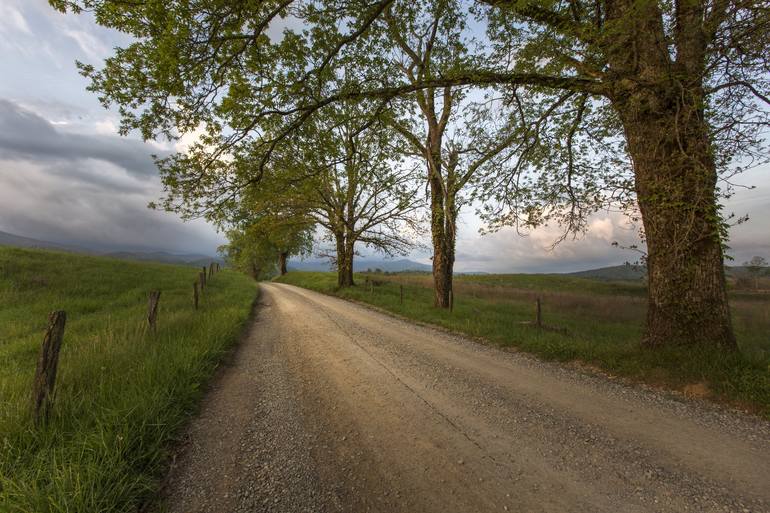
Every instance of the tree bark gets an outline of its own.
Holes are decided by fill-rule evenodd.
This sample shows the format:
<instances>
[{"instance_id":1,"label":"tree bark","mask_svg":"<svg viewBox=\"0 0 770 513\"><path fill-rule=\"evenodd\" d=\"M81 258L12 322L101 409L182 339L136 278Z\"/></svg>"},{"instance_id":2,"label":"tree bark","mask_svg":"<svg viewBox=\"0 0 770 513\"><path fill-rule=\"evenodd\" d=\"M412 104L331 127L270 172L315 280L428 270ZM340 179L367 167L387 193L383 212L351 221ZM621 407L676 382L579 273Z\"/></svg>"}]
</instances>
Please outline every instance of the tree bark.
<instances>
[{"instance_id":1,"label":"tree bark","mask_svg":"<svg viewBox=\"0 0 770 513\"><path fill-rule=\"evenodd\" d=\"M354 256L354 242L348 237L344 246L345 258L345 264L342 270L342 277L343 287L354 286L353 272Z\"/></svg>"},{"instance_id":2,"label":"tree bark","mask_svg":"<svg viewBox=\"0 0 770 513\"><path fill-rule=\"evenodd\" d=\"M629 151L633 159L636 191L643 222L648 251L648 310L643 345L649 347L680 345L700 345L736 349L736 342L733 333L724 276L721 221L716 193L717 173L698 89L682 92L681 83L666 90L649 90L615 103L625 129Z\"/></svg>"},{"instance_id":3,"label":"tree bark","mask_svg":"<svg viewBox=\"0 0 770 513\"><path fill-rule=\"evenodd\" d=\"M288 253L286 252L280 252L279 255L279 265L280 275L282 276L286 274L287 274L287 265Z\"/></svg>"},{"instance_id":4,"label":"tree bark","mask_svg":"<svg viewBox=\"0 0 770 513\"><path fill-rule=\"evenodd\" d=\"M256 280L258 280L261 272L261 268L254 262L251 263L250 272L252 277Z\"/></svg>"},{"instance_id":5,"label":"tree bark","mask_svg":"<svg viewBox=\"0 0 770 513\"><path fill-rule=\"evenodd\" d=\"M455 257L455 221L449 204L439 181L432 178L430 182L431 196L431 231L433 250L432 270L434 283L434 307L450 308L450 296L453 285L453 269Z\"/></svg>"},{"instance_id":6,"label":"tree bark","mask_svg":"<svg viewBox=\"0 0 770 513\"><path fill-rule=\"evenodd\" d=\"M603 45L611 69L616 79L608 96L620 118L633 164L637 199L641 213L648 250L648 309L643 345L650 348L679 345L736 349L726 290L722 243L723 229L716 192L717 172L709 127L704 111L705 97L703 86L706 66L707 39L702 26L703 2L685 2L677 4L673 40L666 35L663 12L658 2L639 3L632 0L621 0L607 5L607 23L630 29L616 32L617 36ZM668 42L674 42L673 54Z\"/></svg>"},{"instance_id":7,"label":"tree bark","mask_svg":"<svg viewBox=\"0 0 770 513\"><path fill-rule=\"evenodd\" d=\"M341 288L349 287L354 285L353 274L353 262L354 252L353 243L347 240L344 232L335 233L337 256L338 287Z\"/></svg>"},{"instance_id":8,"label":"tree bark","mask_svg":"<svg viewBox=\"0 0 770 513\"><path fill-rule=\"evenodd\" d=\"M455 248L454 186L448 175L445 180L443 176L442 145L442 128L436 123L435 114L431 111L427 117L428 121L427 154L426 154L431 210L431 233L433 252L432 272L434 283L434 307L450 309L450 297L453 285L453 271Z\"/></svg>"}]
</instances>

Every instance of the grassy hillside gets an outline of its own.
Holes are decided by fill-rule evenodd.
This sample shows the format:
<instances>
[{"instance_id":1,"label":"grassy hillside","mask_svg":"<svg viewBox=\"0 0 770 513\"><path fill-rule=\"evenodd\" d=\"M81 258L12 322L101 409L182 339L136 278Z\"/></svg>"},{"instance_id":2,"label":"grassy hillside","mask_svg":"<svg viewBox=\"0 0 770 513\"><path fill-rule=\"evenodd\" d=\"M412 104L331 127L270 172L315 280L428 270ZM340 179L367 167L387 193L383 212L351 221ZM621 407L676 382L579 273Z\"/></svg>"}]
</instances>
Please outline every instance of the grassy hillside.
<instances>
[{"instance_id":1,"label":"grassy hillside","mask_svg":"<svg viewBox=\"0 0 770 513\"><path fill-rule=\"evenodd\" d=\"M193 311L192 286L198 270L188 267L133 262L38 250L0 248L0 509L4 512L80 512L135 511L155 490L172 441L201 396L201 389L226 350L237 340L256 294L256 284L240 274L224 271L215 275L203 294L199 312ZM66 310L67 322L59 363L55 404L48 424L34 429L30 413L32 379L49 311ZM161 289L157 336L144 332L148 290Z\"/></svg>"},{"instance_id":2,"label":"grassy hillside","mask_svg":"<svg viewBox=\"0 0 770 513\"><path fill-rule=\"evenodd\" d=\"M712 398L732 401L770 416L770 295L732 298L735 325L741 351L741 355L699 354L679 350L645 351L639 347L646 304L644 285L638 282L607 282L562 275L500 275L458 276L455 283L455 305L452 313L432 307L432 277L419 275L370 275L379 285L366 287L364 275L356 275L357 286L349 289L336 290L336 275L332 273L289 273L278 281L369 303L403 316L485 339L491 343L523 350L551 359L598 366L608 372L672 388L704 392L705 387L692 384L705 384ZM536 298L541 298L544 328L540 329L533 325ZM404 291L404 302L400 303L400 285Z\"/></svg>"}]
</instances>

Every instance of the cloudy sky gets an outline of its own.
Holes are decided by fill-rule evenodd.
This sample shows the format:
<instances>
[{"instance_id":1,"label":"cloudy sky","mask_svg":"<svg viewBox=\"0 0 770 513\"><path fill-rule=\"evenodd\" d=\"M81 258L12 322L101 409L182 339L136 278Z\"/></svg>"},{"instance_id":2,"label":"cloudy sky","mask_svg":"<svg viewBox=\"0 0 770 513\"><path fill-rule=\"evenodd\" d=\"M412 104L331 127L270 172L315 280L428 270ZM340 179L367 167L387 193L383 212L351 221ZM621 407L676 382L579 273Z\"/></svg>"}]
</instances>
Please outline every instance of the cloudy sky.
<instances>
[{"instance_id":1,"label":"cloudy sky","mask_svg":"<svg viewBox=\"0 0 770 513\"><path fill-rule=\"evenodd\" d=\"M75 71L75 59L97 65L114 47L126 41L123 35L97 27L88 16L63 15L50 8L45 0L0 0L0 199L0 230L23 236L104 249L151 249L212 254L224 240L212 227L201 221L184 223L171 214L148 210L147 203L158 198L162 189L150 155L179 149L167 143L143 143L139 138L117 136L117 114L103 109L93 94L84 90L88 82ZM570 271L620 263L636 259L636 254L611 247L613 240L628 245L636 242L636 232L621 215L599 214L592 219L589 232L579 240L569 240L550 250L559 229L545 227L523 237L510 230L482 237L477 233L481 225L471 209L461 216L457 271L537 272ZM743 174L740 182L756 186L754 190L739 190L727 205L727 211L752 217L749 223L734 228L731 233L731 253L739 263L757 254L770 258L770 168L765 167ZM412 257L427 263L427 254L416 253Z\"/></svg>"}]
</instances>

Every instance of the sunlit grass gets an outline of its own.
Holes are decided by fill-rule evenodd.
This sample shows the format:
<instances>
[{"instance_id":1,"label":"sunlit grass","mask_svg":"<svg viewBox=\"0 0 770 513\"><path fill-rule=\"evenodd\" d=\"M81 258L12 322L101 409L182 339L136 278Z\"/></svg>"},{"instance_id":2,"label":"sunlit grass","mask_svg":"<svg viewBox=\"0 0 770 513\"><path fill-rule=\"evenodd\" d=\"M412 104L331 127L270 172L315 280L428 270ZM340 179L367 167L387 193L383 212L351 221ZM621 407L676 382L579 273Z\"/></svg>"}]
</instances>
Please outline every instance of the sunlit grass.
<instances>
[{"instance_id":1,"label":"sunlit grass","mask_svg":"<svg viewBox=\"0 0 770 513\"><path fill-rule=\"evenodd\" d=\"M200 311L193 310L192 285L199 269L172 265L139 263L45 251L0 248L0 512L78 512L133 511L155 491L172 441L198 402L204 385L225 352L239 336L257 291L253 280L229 270L217 274L203 293ZM65 309L68 317L59 365L54 406L48 424L36 429L31 420L31 382L49 311ZM148 293L152 288L161 290L157 336L144 329Z\"/></svg>"}]
</instances>

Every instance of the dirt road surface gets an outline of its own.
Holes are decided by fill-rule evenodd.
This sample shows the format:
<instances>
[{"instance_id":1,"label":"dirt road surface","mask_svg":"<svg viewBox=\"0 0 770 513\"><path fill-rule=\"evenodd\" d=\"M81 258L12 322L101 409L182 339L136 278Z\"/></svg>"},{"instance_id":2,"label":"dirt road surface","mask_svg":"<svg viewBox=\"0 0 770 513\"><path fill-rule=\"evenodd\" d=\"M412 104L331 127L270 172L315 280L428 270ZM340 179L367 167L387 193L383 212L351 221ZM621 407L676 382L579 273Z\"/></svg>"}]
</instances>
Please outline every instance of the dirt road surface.
<instances>
[{"instance_id":1,"label":"dirt road surface","mask_svg":"<svg viewBox=\"0 0 770 513\"><path fill-rule=\"evenodd\" d=\"M770 427L760 419L622 384L520 354L506 352L428 328L420 327L345 301L287 285L264 284L256 317L249 333L215 383L188 432L188 440L172 468L164 495L170 512L467 512L770 512Z\"/></svg>"}]
</instances>

